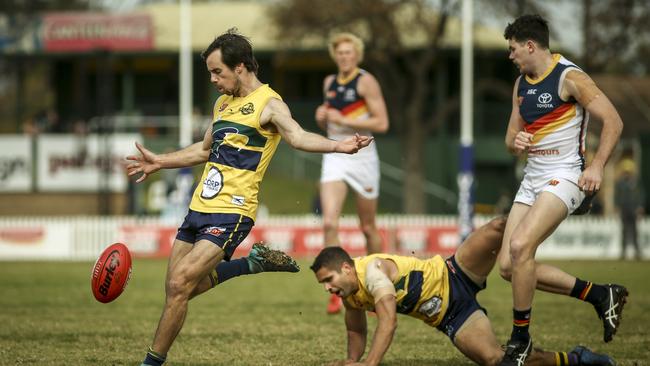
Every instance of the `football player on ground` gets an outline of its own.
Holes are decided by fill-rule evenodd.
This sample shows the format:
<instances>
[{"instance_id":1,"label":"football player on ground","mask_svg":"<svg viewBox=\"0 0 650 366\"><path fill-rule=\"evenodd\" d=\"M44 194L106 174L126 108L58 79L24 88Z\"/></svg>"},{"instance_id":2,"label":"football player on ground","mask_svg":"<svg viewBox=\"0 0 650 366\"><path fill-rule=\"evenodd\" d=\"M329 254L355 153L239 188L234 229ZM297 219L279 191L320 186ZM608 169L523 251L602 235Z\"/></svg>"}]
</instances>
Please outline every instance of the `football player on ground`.
<instances>
[{"instance_id":1,"label":"football player on ground","mask_svg":"<svg viewBox=\"0 0 650 366\"><path fill-rule=\"evenodd\" d=\"M426 260L410 257L386 254L375 254L353 259L341 247L330 247L322 250L311 267L319 283L323 284L327 291L343 298L348 341L347 359L332 364L336 365L378 365L391 344L397 323L397 313L408 315L419 319L445 333L462 353L474 362L483 365L496 365L503 359L504 351L498 342L486 313L476 299L476 294L486 287L486 278L494 266L503 238L505 218L495 219L478 229L466 239L453 255L445 260L438 255ZM548 352L537 349L533 351L527 361L526 365L593 365L614 366L614 362L609 356L595 353L582 346L578 346L569 352ZM369 352L363 361L367 334L366 311L375 311L377 319L377 325Z\"/></svg>"}]
</instances>

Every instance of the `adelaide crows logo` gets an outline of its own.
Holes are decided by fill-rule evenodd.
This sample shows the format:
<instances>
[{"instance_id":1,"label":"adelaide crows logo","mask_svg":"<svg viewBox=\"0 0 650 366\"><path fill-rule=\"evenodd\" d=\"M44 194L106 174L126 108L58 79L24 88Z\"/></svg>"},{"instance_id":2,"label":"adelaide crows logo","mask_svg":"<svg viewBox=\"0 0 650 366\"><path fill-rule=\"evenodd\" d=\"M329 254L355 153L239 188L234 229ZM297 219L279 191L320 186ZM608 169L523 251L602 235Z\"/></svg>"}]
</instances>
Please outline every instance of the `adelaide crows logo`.
<instances>
[{"instance_id":1,"label":"adelaide crows logo","mask_svg":"<svg viewBox=\"0 0 650 366\"><path fill-rule=\"evenodd\" d=\"M254 111L254 106L252 102L248 102L250 103L247 103L238 110L244 115L248 115L253 113Z\"/></svg>"}]
</instances>

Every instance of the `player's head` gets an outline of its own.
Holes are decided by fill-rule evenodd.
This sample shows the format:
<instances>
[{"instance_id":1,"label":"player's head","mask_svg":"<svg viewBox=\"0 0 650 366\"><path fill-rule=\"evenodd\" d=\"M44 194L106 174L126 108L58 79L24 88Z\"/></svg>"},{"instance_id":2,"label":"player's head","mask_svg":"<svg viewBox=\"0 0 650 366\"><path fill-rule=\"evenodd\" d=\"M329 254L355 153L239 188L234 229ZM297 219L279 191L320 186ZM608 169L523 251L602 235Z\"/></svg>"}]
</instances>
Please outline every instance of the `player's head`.
<instances>
[{"instance_id":1,"label":"player's head","mask_svg":"<svg viewBox=\"0 0 650 366\"><path fill-rule=\"evenodd\" d=\"M534 56L537 51L547 51L549 48L549 31L547 21L538 15L522 15L513 22L508 24L504 32L504 37L509 43L509 57L522 73L526 73L530 72L529 68L530 58Z\"/></svg>"},{"instance_id":2,"label":"player's head","mask_svg":"<svg viewBox=\"0 0 650 366\"><path fill-rule=\"evenodd\" d=\"M328 45L329 52L331 57L335 62L340 71L348 72L354 69L363 61L364 53L364 45L362 39L351 33L337 33L330 38Z\"/></svg>"},{"instance_id":3,"label":"player's head","mask_svg":"<svg viewBox=\"0 0 650 366\"><path fill-rule=\"evenodd\" d=\"M310 268L314 271L317 281L323 284L327 291L340 297L346 297L352 294L358 290L358 284L353 260L345 250L340 247L327 247L322 250L315 259L314 262Z\"/></svg>"},{"instance_id":4,"label":"player's head","mask_svg":"<svg viewBox=\"0 0 650 366\"><path fill-rule=\"evenodd\" d=\"M258 64L253 54L252 46L249 39L238 33L237 28L232 28L218 37L202 52L201 57L205 60L207 68L210 73L211 81L221 93L232 95L238 91L241 83L241 75L245 72L253 74L257 74L258 68Z\"/></svg>"}]
</instances>

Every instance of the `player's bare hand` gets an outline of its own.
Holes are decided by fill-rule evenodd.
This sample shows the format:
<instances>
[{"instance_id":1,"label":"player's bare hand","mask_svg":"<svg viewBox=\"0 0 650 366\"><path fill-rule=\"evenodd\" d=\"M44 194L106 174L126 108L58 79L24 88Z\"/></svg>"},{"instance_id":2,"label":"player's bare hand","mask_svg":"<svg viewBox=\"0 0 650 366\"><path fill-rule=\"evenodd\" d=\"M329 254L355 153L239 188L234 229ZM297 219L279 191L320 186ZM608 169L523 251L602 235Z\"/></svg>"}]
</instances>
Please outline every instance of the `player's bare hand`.
<instances>
[{"instance_id":1,"label":"player's bare hand","mask_svg":"<svg viewBox=\"0 0 650 366\"><path fill-rule=\"evenodd\" d=\"M332 108L328 108L326 111L326 116L327 122L332 123L334 123L340 125L344 125L345 119L345 118L341 113L339 110Z\"/></svg>"},{"instance_id":2,"label":"player's bare hand","mask_svg":"<svg viewBox=\"0 0 650 366\"><path fill-rule=\"evenodd\" d=\"M520 131L515 135L514 144L514 149L517 154L521 153L525 151L531 146L532 142L533 134L524 131Z\"/></svg>"},{"instance_id":3,"label":"player's bare hand","mask_svg":"<svg viewBox=\"0 0 650 366\"><path fill-rule=\"evenodd\" d=\"M327 122L327 114L328 108L327 104L324 103L317 108L315 114L315 118L318 123L322 123Z\"/></svg>"},{"instance_id":4,"label":"player's bare hand","mask_svg":"<svg viewBox=\"0 0 650 366\"><path fill-rule=\"evenodd\" d=\"M356 134L338 142L335 149L335 152L351 154L358 152L358 150L367 146L373 141L374 137L363 136Z\"/></svg>"},{"instance_id":5,"label":"player's bare hand","mask_svg":"<svg viewBox=\"0 0 650 366\"><path fill-rule=\"evenodd\" d=\"M142 174L136 181L137 184L143 181L151 174L159 170L161 167L156 161L157 155L147 149L137 142L135 144L141 155L130 155L125 158L132 162L127 165L127 174L129 177L138 174Z\"/></svg>"},{"instance_id":6,"label":"player's bare hand","mask_svg":"<svg viewBox=\"0 0 650 366\"><path fill-rule=\"evenodd\" d=\"M602 181L603 173L603 165L596 163L591 163L582 173L579 179L578 184L579 188L586 194L592 194L596 193L599 189Z\"/></svg>"}]
</instances>

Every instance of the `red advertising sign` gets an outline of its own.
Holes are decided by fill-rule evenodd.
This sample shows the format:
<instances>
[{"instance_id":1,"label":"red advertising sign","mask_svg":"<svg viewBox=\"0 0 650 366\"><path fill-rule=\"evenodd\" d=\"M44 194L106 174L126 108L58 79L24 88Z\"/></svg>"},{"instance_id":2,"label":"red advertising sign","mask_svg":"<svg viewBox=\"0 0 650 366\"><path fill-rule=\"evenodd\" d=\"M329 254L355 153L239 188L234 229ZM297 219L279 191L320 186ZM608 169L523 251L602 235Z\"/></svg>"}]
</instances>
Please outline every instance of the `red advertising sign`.
<instances>
[{"instance_id":1,"label":"red advertising sign","mask_svg":"<svg viewBox=\"0 0 650 366\"><path fill-rule=\"evenodd\" d=\"M136 14L114 15L91 13L52 13L42 16L42 39L43 49L49 51L85 51L97 49L110 50L149 50L153 48L153 28L150 16L145 14Z\"/></svg>"}]
</instances>

